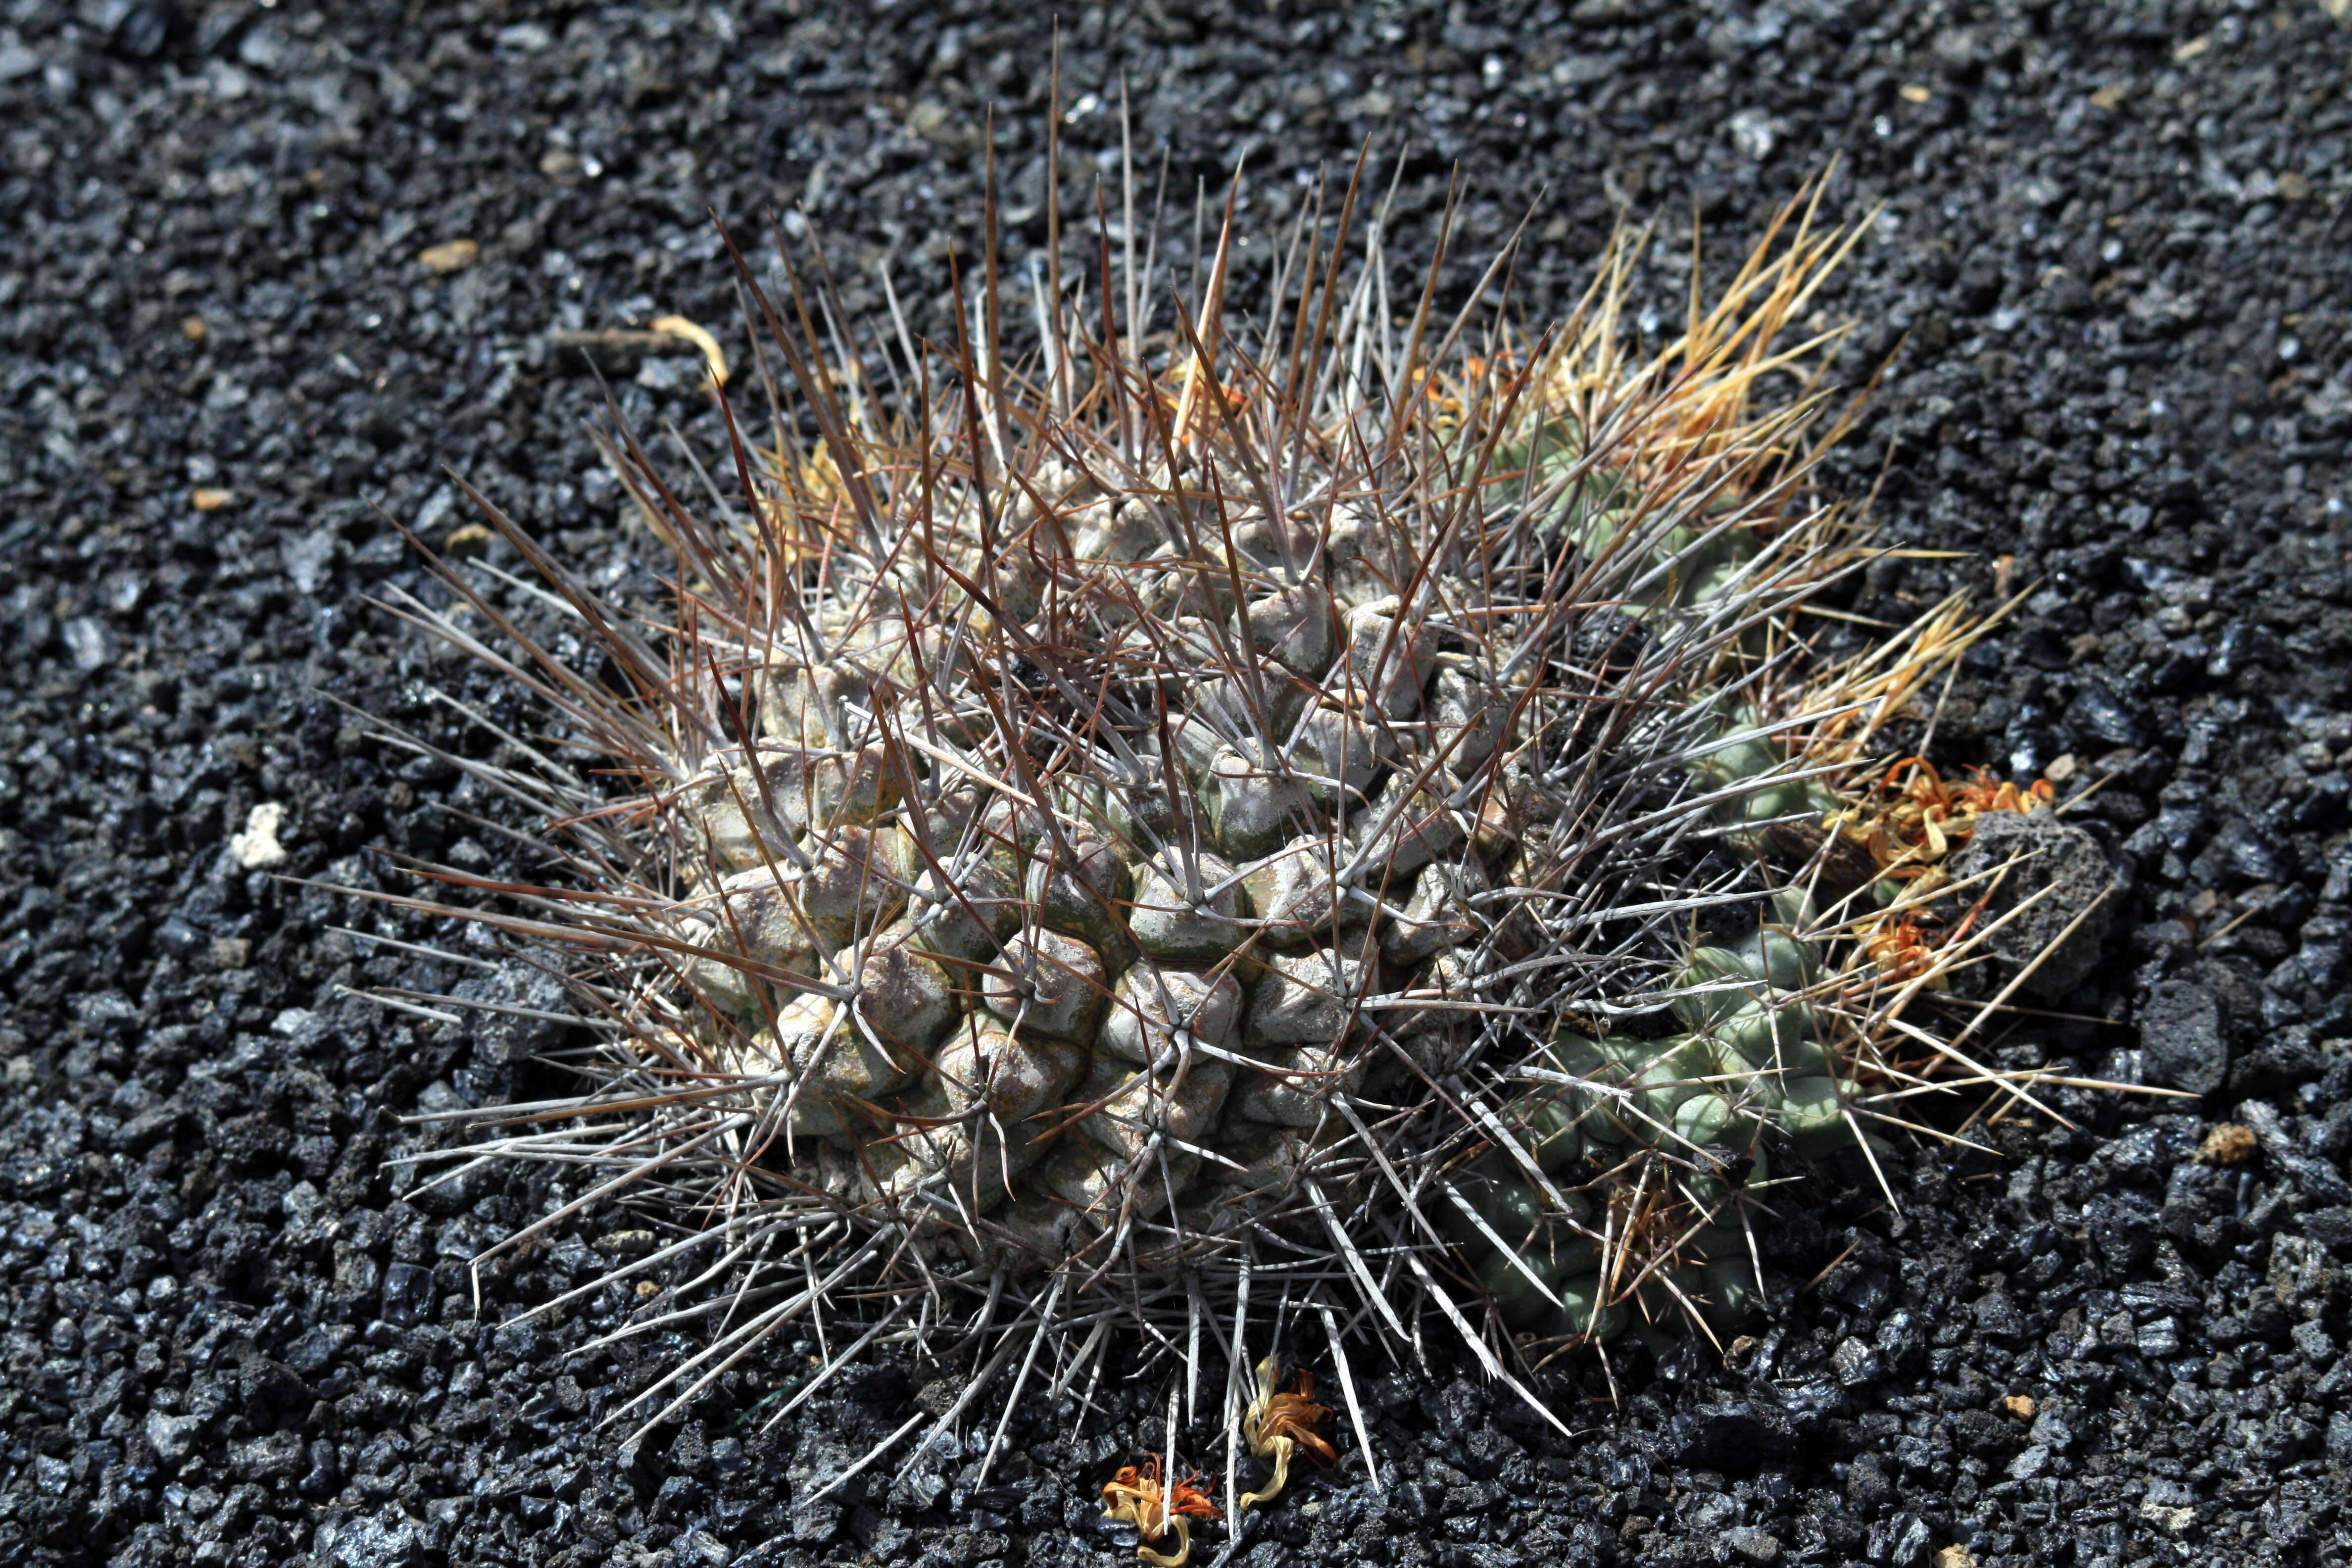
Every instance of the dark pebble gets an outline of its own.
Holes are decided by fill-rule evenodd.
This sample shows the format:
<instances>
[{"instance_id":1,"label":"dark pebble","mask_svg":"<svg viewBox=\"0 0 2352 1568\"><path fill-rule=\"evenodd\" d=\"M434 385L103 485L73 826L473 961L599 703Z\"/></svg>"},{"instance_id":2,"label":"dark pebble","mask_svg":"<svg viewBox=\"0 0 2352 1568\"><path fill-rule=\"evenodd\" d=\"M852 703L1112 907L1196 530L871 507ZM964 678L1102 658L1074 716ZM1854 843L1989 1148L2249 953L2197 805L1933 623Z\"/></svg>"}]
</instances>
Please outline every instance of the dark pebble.
<instances>
[{"instance_id":1,"label":"dark pebble","mask_svg":"<svg viewBox=\"0 0 2352 1568\"><path fill-rule=\"evenodd\" d=\"M1986 903L1979 921L1989 923L2006 920L1985 943L2000 959L2003 977L2024 973L2023 990L2039 996L2059 999L2072 994L2096 965L2108 930L2119 910L2126 889L2107 852L2091 834L2044 811L1980 815L1969 841L1951 858L1949 868L1954 880L1966 880L2008 867L1996 884L1981 886L1970 896Z\"/></svg>"},{"instance_id":2,"label":"dark pebble","mask_svg":"<svg viewBox=\"0 0 2352 1568\"><path fill-rule=\"evenodd\" d=\"M2211 1093L2229 1080L2230 1047L2222 1033L2220 1002L2210 989L2189 980L2168 979L2156 984L2137 1012L2144 1068L2150 1081L2200 1094Z\"/></svg>"}]
</instances>

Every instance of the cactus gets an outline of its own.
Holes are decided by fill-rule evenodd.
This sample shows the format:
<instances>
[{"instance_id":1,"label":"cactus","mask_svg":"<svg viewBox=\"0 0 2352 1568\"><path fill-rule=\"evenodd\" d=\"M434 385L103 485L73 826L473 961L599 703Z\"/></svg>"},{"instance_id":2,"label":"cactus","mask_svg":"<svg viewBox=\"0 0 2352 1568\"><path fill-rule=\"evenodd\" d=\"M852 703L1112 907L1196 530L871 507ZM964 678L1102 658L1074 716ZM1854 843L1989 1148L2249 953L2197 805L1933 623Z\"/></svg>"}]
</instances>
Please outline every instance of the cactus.
<instances>
[{"instance_id":1,"label":"cactus","mask_svg":"<svg viewBox=\"0 0 2352 1568\"><path fill-rule=\"evenodd\" d=\"M1320 233L1276 281L1254 346L1226 326L1230 234L1178 313L1179 353L1147 357L1150 319L1094 325L1050 270L1034 293L1042 353L1017 369L993 251L968 348L876 380L871 345L829 356L745 268L753 340L793 377L814 443L730 439L740 495L705 515L617 432L601 439L651 534L675 557L678 603L633 615L576 580L487 502L483 509L589 630L603 676L583 675L495 605L472 576L445 574L451 593L521 651L494 655L630 784L461 763L543 807L577 874L560 919L456 910L580 955L578 977L607 1019L606 1084L530 1113L561 1128L562 1156L675 1189L703 1180L709 1237L756 1271L772 1252L826 1279L923 1302L923 1334L991 1319L1011 1294L1037 1335L1079 1316L1164 1319L1197 1342L1204 1309L1244 1368L1251 1275L1402 1332L1400 1302L1430 1301L1464 1330L1475 1352L1695 1324L1719 1336L1754 1305L1744 1194L1790 1155L1852 1138L1862 1043L1830 1005L1849 927L1815 907L1765 829L1838 804L1807 770L1859 760L1856 673L1813 689L1792 661L1787 611L1856 560L1862 535L1806 493L1811 403L1750 408L1777 332L1843 251L1793 209L1788 237L1664 356L1626 359L1617 314L1633 251L1613 250L1582 310L1540 342L1470 355L1425 313L1400 338L1373 307L1378 237L1359 267L1348 224ZM824 1294L811 1279L641 1398L775 1331ZM1117 300L1160 291L1129 250ZM1696 940L1696 915L1752 922L1746 936ZM449 616L409 608L477 652L488 650Z\"/></svg>"}]
</instances>

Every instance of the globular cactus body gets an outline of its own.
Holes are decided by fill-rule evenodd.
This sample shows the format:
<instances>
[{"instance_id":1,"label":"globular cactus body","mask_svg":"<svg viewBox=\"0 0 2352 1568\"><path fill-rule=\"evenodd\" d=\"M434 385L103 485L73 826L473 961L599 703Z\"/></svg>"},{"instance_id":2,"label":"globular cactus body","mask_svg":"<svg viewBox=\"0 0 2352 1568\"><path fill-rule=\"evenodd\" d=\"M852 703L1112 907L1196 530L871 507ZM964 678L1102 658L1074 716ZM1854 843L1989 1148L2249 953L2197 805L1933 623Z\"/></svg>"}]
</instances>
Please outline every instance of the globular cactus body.
<instances>
[{"instance_id":1,"label":"globular cactus body","mask_svg":"<svg viewBox=\"0 0 2352 1568\"><path fill-rule=\"evenodd\" d=\"M1051 1268L1132 1217L1132 1200L1188 1202L1208 1239L1246 1223L1267 1151L1303 1152L1334 1118L1329 1099L1402 1068L1376 1052L1383 1000L1496 922L1476 900L1509 877L1508 841L1475 833L1489 766L1520 730L1508 707L1440 672L1467 659L1391 592L1359 605L1328 582L1286 584L1273 563L1160 542L1146 559L1175 584L1169 610L1188 605L1187 575L1215 583L1246 569L1244 597L1218 622L1161 615L1213 671L1218 647L1236 654L1241 668L1160 685L1153 724L1020 781L978 788L972 769L932 768L901 739L923 728L921 707L970 711L971 694L950 684L898 689L859 669L761 670L761 735L749 766L721 755L678 795L679 837L705 853L682 868L719 913L686 980L705 1005L694 1025L721 1071L772 1081L793 1136L829 1142L850 1202L915 1205L978 1221L957 1230L976 1258L1025 1270ZM761 1020L752 974L780 970L845 978L848 997L804 994ZM808 744L809 717L848 689L865 697L832 719L834 751ZM894 1151L886 1167L857 1155L883 1142Z\"/></svg>"},{"instance_id":2,"label":"globular cactus body","mask_svg":"<svg viewBox=\"0 0 2352 1568\"><path fill-rule=\"evenodd\" d=\"M1592 304L1543 346L1421 358L1383 329L1339 239L1273 285L1297 322L1250 354L1224 332L1222 248L1176 356L1146 360L1136 322L1089 335L1071 299L1040 289L1044 360L1028 380L1006 366L992 305L962 359L898 367L897 416L855 355L828 369L745 277L818 436L740 459L740 518L702 519L663 487L634 444L608 437L607 456L690 586L674 612L639 623L580 585L493 513L593 627L622 685L603 687L531 647L532 679L593 749L621 759L646 786L626 810L569 781L534 783L605 904L578 932L593 995L614 1020L610 1089L559 1113L624 1106L614 1160L668 1141L757 1237L834 1226L877 1292L964 1290L982 1320L1019 1291L1043 1331L1098 1289L1122 1312L1233 1315L1236 1351L1251 1270L1304 1270L1286 1289L1328 1307L1350 1289L1382 1324L1419 1293L1483 1289L1503 1336L1603 1340L1687 1318L1720 1334L1753 1305L1759 1282L1742 1197L1782 1157L1850 1139L1855 1081L1811 906L1767 855L1769 830L1832 799L1804 773L1806 690L1790 679L1785 606L1853 555L1849 524L1803 504L1805 405L1750 412L1774 336L1839 250L1803 227L1658 361L1624 359L1615 314L1632 258L1616 252ZM1727 942L1694 941L1689 920L1729 878L1761 923Z\"/></svg>"}]
</instances>

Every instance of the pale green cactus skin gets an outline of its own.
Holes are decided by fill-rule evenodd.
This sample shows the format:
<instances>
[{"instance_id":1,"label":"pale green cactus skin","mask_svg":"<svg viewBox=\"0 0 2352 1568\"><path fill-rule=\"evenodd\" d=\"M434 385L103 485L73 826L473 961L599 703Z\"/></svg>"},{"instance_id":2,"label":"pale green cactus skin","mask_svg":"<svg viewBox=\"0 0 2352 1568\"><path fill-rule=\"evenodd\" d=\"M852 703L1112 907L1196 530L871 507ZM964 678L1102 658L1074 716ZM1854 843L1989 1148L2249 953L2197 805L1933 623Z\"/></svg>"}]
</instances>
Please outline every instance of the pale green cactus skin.
<instances>
[{"instance_id":1,"label":"pale green cactus skin","mask_svg":"<svg viewBox=\"0 0 2352 1568\"><path fill-rule=\"evenodd\" d=\"M1842 1102L1855 1091L1825 1047L1820 1014L1798 996L1822 978L1812 943L1767 924L1738 943L1695 948L1669 994L1668 1012L1684 1031L1657 1038L1559 1033L1538 1069L1577 1083L1538 1090L1515 1108L1524 1158L1492 1152L1467 1169L1434 1207L1440 1225L1473 1264L1508 1328L1547 1339L1580 1334L1606 1342L1633 1327L1651 1339L1695 1311L1719 1338L1727 1338L1757 1305L1757 1262L1738 1218L1738 1191L1771 1180L1774 1153L1824 1154L1853 1139ZM1677 1234L1650 1280L1640 1280L1646 1247L1604 1273L1607 1226L1583 1194L1647 1151L1657 1152L1644 1179L1665 1189ZM1569 1200L1569 1217L1541 1201L1529 1162Z\"/></svg>"},{"instance_id":2,"label":"pale green cactus skin","mask_svg":"<svg viewBox=\"0 0 2352 1568\"><path fill-rule=\"evenodd\" d=\"M1725 1341L1759 1306L1759 1269L1750 1237L1738 1223L1743 1190L1771 1182L1773 1154L1822 1155L1856 1140L1845 1105L1858 1089L1830 1051L1822 1014L1802 997L1823 978L1819 944L1800 934L1810 902L1793 889L1769 900L1758 929L1729 945L1695 945L1666 992L1667 1011L1681 1031L1657 1038L1560 1032L1535 1066L1544 1076L1578 1081L1531 1094L1515 1108L1519 1151L1491 1151L1452 1177L1430 1206L1434 1219L1476 1274L1507 1329L1545 1341L1576 1337L1607 1343L1632 1330L1655 1346L1675 1336L1691 1317ZM1736 593L1757 550L1750 536L1730 530L1704 542L1686 526L1637 542L1622 541L1621 480L1608 477L1585 482L1587 551L1629 550L1639 608L1653 617ZM1760 850L1762 824L1835 810L1837 799L1815 778L1785 778L1787 752L1750 714L1685 771L1696 794L1731 793L1711 813L1735 845ZM1646 1247L1610 1254L1611 1228L1591 1194L1618 1193L1644 1150L1659 1154L1642 1179L1667 1191L1667 1226L1681 1226L1654 1262ZM1565 471L1577 456L1573 431L1557 420L1544 426L1518 459Z\"/></svg>"}]
</instances>

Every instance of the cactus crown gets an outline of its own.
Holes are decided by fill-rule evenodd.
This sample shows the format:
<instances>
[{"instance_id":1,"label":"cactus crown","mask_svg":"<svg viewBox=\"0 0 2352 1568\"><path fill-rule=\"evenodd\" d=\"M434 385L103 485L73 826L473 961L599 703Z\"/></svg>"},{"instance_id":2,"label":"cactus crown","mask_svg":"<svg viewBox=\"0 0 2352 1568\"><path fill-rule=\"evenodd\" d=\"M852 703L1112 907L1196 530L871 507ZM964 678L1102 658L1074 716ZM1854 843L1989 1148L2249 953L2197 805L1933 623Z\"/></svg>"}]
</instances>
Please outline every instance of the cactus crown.
<instances>
[{"instance_id":1,"label":"cactus crown","mask_svg":"<svg viewBox=\"0 0 2352 1568\"><path fill-rule=\"evenodd\" d=\"M1854 1025L1816 947L1844 918L1756 851L1831 803L1811 773L1862 755L1866 700L1888 711L1910 689L1868 660L1808 689L1790 610L1858 559L1854 527L1808 499L1820 399L1763 395L1797 356L1779 341L1848 241L1792 207L1718 300L1654 357L1633 357L1619 319L1639 240L1615 245L1580 309L1531 342L1494 326L1510 250L1451 315L1428 284L1402 303L1354 184L1272 264L1244 324L1232 220L1181 294L1126 240L1103 239L1093 274L1033 278L1034 348L1016 361L994 238L948 349L861 335L786 259L779 292L741 267L758 384L774 430L755 441L716 384L734 493L693 502L616 423L599 438L676 577L674 604L635 614L601 597L485 502L602 670L535 642L474 576L444 574L459 612L407 607L538 692L607 783L558 766L466 764L545 811L572 876L551 915L461 911L564 948L605 1036L596 1088L577 1100L497 1111L549 1124L498 1146L593 1163L673 1194L698 1227L676 1244L784 1287L635 1406L686 1399L756 1342L854 1283L892 1335L954 1340L976 1323L1026 1323L1036 1336L1130 1321L1171 1356L1194 1357L1205 1326L1235 1368L1273 1319L1311 1316L1331 1329L1350 1409L1345 1340L1445 1318L1496 1373L1517 1353L1693 1321L1716 1333L1750 1304L1758 1271L1739 1196L1785 1148L1851 1135ZM1043 1361L1066 1384L1101 1347L1096 1331ZM1746 936L1696 942L1695 922L1747 910ZM494 650L459 623L468 608L520 651Z\"/></svg>"}]
</instances>

